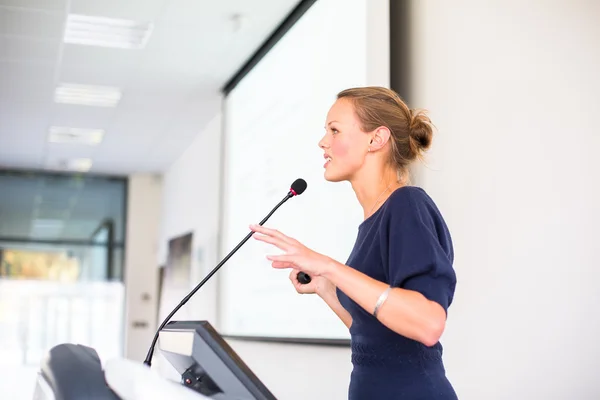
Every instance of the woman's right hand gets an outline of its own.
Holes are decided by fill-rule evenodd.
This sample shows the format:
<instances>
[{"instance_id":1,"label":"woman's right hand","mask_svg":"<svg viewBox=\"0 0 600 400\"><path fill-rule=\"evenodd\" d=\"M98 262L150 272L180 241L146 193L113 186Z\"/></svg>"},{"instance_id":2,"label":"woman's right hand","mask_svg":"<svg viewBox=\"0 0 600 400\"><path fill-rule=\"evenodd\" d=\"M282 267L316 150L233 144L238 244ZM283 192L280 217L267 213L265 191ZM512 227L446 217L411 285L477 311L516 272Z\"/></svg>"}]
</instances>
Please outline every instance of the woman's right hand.
<instances>
[{"instance_id":1,"label":"woman's right hand","mask_svg":"<svg viewBox=\"0 0 600 400\"><path fill-rule=\"evenodd\" d=\"M303 294L311 294L315 293L320 296L323 301L331 308L347 327L349 330L352 324L352 318L348 311L344 309L338 299L335 286L329 280L322 276L311 276L311 281L307 284L301 284L298 280L297 276L300 271L293 268L290 274L290 279L298 293Z\"/></svg>"},{"instance_id":2,"label":"woman's right hand","mask_svg":"<svg viewBox=\"0 0 600 400\"><path fill-rule=\"evenodd\" d=\"M335 287L330 281L325 278L321 276L311 276L311 282L305 284L301 284L298 280L297 276L300 271L296 269L292 269L289 278L297 292L301 294L312 294L316 293L321 297L328 293L335 292Z\"/></svg>"}]
</instances>

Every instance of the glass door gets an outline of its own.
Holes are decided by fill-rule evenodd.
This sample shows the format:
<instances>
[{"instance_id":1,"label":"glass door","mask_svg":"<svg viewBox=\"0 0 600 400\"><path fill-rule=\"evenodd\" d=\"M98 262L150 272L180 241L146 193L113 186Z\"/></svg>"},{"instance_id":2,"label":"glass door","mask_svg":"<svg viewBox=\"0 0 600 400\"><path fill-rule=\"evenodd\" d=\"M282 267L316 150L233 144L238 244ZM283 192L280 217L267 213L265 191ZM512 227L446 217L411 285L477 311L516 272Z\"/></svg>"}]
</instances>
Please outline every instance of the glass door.
<instances>
[{"instance_id":1,"label":"glass door","mask_svg":"<svg viewBox=\"0 0 600 400\"><path fill-rule=\"evenodd\" d=\"M124 286L122 281L123 271L126 180L116 178L37 174L0 171L0 394L9 399L32 399L40 362L52 347L61 343L74 343L89 346L96 350L103 361L123 355L124 325Z\"/></svg>"}]
</instances>

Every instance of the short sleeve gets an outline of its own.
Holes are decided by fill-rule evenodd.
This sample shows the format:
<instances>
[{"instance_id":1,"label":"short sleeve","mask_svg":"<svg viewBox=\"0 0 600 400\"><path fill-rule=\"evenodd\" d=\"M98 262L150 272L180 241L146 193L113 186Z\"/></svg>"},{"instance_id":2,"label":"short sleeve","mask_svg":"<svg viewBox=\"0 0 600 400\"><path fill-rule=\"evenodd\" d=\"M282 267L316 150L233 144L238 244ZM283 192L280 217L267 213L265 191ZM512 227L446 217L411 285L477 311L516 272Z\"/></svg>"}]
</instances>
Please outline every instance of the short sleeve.
<instances>
[{"instance_id":1,"label":"short sleeve","mask_svg":"<svg viewBox=\"0 0 600 400\"><path fill-rule=\"evenodd\" d=\"M434 205L429 203L427 199L409 194L391 204L386 232L381 239L385 241L381 247L384 263L385 273L391 286L419 292L427 298L440 304L446 311L452 302L456 285L456 276L453 266L453 250L450 235L445 223Z\"/></svg>"}]
</instances>

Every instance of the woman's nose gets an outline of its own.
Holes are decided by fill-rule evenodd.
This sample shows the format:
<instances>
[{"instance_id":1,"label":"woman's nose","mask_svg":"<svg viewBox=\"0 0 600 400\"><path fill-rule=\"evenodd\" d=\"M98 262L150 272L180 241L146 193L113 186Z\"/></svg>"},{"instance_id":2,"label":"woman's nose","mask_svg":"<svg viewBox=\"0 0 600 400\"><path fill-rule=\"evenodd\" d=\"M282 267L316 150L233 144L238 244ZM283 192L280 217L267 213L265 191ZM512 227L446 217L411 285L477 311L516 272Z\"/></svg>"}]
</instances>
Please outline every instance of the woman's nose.
<instances>
[{"instance_id":1,"label":"woman's nose","mask_svg":"<svg viewBox=\"0 0 600 400\"><path fill-rule=\"evenodd\" d=\"M327 143L326 142L326 136L325 136L318 142L318 146L322 149L328 148L329 147Z\"/></svg>"}]
</instances>

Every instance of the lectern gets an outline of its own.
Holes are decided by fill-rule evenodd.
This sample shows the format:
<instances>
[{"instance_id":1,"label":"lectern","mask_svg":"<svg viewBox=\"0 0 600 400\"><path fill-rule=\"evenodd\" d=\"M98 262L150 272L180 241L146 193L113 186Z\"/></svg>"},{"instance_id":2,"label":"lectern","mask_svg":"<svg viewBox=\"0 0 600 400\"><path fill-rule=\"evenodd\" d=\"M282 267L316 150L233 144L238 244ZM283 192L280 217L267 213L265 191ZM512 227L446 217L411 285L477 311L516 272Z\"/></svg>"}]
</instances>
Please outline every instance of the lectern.
<instances>
[{"instance_id":1,"label":"lectern","mask_svg":"<svg viewBox=\"0 0 600 400\"><path fill-rule=\"evenodd\" d=\"M274 396L239 357L233 350L207 321L189 321L181 322L176 321L168 323L159 334L159 349L162 354L181 376L182 384L210 398L228 400L277 400Z\"/></svg>"},{"instance_id":2,"label":"lectern","mask_svg":"<svg viewBox=\"0 0 600 400\"><path fill-rule=\"evenodd\" d=\"M168 400L197 400L204 399L227 400L277 400L272 394L207 321L175 321L168 324L160 331L158 346L160 352L181 376L181 382L176 384L159 376L143 364L123 359L108 360L104 367L94 349L81 345L66 343L53 347L42 362L36 385L34 400L77 400L91 398L98 400L132 400L152 398L164 398Z\"/></svg>"}]
</instances>

